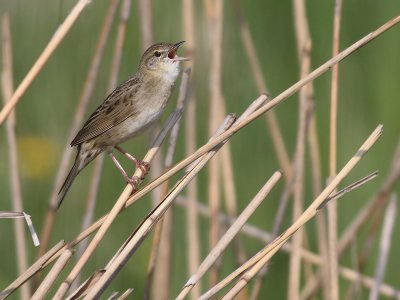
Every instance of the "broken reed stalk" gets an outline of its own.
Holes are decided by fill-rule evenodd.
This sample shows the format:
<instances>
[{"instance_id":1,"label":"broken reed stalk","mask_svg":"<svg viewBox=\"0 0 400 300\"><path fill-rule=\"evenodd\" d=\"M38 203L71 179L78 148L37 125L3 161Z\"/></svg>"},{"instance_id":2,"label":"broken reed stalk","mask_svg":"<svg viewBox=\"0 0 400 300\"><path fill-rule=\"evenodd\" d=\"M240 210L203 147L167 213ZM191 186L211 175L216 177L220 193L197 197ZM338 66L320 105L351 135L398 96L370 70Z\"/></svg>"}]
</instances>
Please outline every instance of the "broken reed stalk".
<instances>
[{"instance_id":1,"label":"broken reed stalk","mask_svg":"<svg viewBox=\"0 0 400 300\"><path fill-rule=\"evenodd\" d=\"M74 136L78 131L84 120L87 108L95 87L95 85L99 71L100 65L109 36L119 0L112 0L110 3L99 34L93 56L85 80L79 101L74 114L67 138L68 143L72 140ZM60 162L49 199L49 203L41 234L41 244L37 254L37 258L41 257L47 250L52 231L57 208L57 199L59 190L67 174L71 157L73 153L72 148L66 145L64 152L62 154Z\"/></svg>"},{"instance_id":2,"label":"broken reed stalk","mask_svg":"<svg viewBox=\"0 0 400 300\"><path fill-rule=\"evenodd\" d=\"M233 272L222 281L200 297L203 299L207 299L214 295L238 276L244 272L245 272L233 287L224 297L226 299L230 299L236 295L248 282L271 258L296 231L318 213L318 208L344 178L355 166L374 144L381 135L383 126L379 125L372 133L355 154L348 162L331 182L294 223L276 239L261 250L238 269Z\"/></svg>"},{"instance_id":3,"label":"broken reed stalk","mask_svg":"<svg viewBox=\"0 0 400 300\"><path fill-rule=\"evenodd\" d=\"M9 161L9 171L12 200L12 210L19 212L24 212L23 206L21 187L17 149L17 140L15 131L16 123L15 113L12 111L10 116L6 122L6 127ZM1 84L4 104L6 105L11 98L13 93L13 67L12 44L12 37L11 35L9 13L5 13L2 17L2 62L3 68L1 76ZM18 274L22 274L28 267L28 263L27 246L25 240L25 232L23 219L17 218L14 221L15 246ZM20 295L23 300L30 298L31 293L29 283L22 286Z\"/></svg>"},{"instance_id":4,"label":"broken reed stalk","mask_svg":"<svg viewBox=\"0 0 400 300\"><path fill-rule=\"evenodd\" d=\"M293 185L293 206L292 221L294 222L299 218L303 211L304 193L304 171L306 135L308 126L308 112L310 89L311 85L304 85L299 92L299 112L297 138L292 170ZM304 0L293 0L295 30L296 34L298 60L300 67L300 78L304 78L310 72L311 58L311 46L312 42L310 36ZM289 268L288 291L288 299L299 300L301 269L301 256L300 251L302 247L304 231L300 228L298 234L293 237L293 250L290 257Z\"/></svg>"},{"instance_id":5,"label":"broken reed stalk","mask_svg":"<svg viewBox=\"0 0 400 300\"><path fill-rule=\"evenodd\" d=\"M170 277L170 268L165 266L161 270L159 265L163 263L161 258L163 254L159 252L161 251L160 246L162 243L162 238L167 239L171 238L169 234L164 234L164 237L162 237L164 216L156 225L155 232L147 270L147 277L144 295L144 299L150 299L151 288L153 285L154 272L156 268L164 276ZM179 119L172 128L168 145L167 153L165 159L165 169L169 169L173 164L173 157L175 152L180 126L181 119ZM191 72L191 68L186 68L183 73L179 90L179 94L176 106L176 110L183 110L186 106L188 91L189 80ZM160 202L168 194L168 181L163 183L163 184ZM170 294L168 293L169 289L161 286L159 281L156 289L163 289L164 298ZM164 246L171 248L169 244ZM159 298L160 294L156 297ZM168 254L165 256L169 256L169 252ZM159 263L157 266L157 260ZM168 279L164 280L168 282Z\"/></svg>"},{"instance_id":6,"label":"broken reed stalk","mask_svg":"<svg viewBox=\"0 0 400 300\"><path fill-rule=\"evenodd\" d=\"M195 273L191 275L180 294L175 298L178 299L183 300L193 287L199 282L202 277L211 267L225 250L253 214L282 176L282 172L276 171L258 192L254 198L253 198L242 212L231 225L218 242L203 261Z\"/></svg>"},{"instance_id":7,"label":"broken reed stalk","mask_svg":"<svg viewBox=\"0 0 400 300\"><path fill-rule=\"evenodd\" d=\"M125 244L125 246L118 256L114 260L107 270L88 293L87 298L92 299L98 297L125 264L130 257L140 245L155 225L165 213L179 194L191 180L206 164L226 142L226 140L192 164L182 178L175 185L161 203L155 208L151 212L128 239ZM223 131L230 127L235 120L234 115L228 115L214 136L218 136Z\"/></svg>"},{"instance_id":8,"label":"broken reed stalk","mask_svg":"<svg viewBox=\"0 0 400 300\"><path fill-rule=\"evenodd\" d=\"M68 15L64 21L57 29L49 42L41 54L32 67L18 86L14 93L7 104L3 108L0 112L0 126L11 112L26 91L30 85L40 72L43 67L54 52L58 46L65 37L83 10L90 2L90 0L79 0Z\"/></svg>"},{"instance_id":9,"label":"broken reed stalk","mask_svg":"<svg viewBox=\"0 0 400 300\"><path fill-rule=\"evenodd\" d=\"M128 183L111 210L106 216L100 228L88 246L83 254L66 279L61 285L55 296L55 299L61 299L65 294L76 277L80 272L92 254L119 213L125 205L130 195L133 191L133 187ZM168 132L180 117L182 113L182 109L172 113L166 124L154 142L153 145L147 153L143 160L144 161L150 163L159 149L163 140ZM142 171L139 167L135 172L133 176L142 177Z\"/></svg>"},{"instance_id":10,"label":"broken reed stalk","mask_svg":"<svg viewBox=\"0 0 400 300\"><path fill-rule=\"evenodd\" d=\"M328 251L329 299L332 300L339 300L338 264L338 251L337 212L337 203L334 201L327 206ZM336 174L337 156L337 121L338 99L338 70L339 66L335 65L332 69L331 86L330 126L329 165L329 178L333 178ZM333 32L333 45L332 56L339 54L340 28L342 5L342 0L335 0Z\"/></svg>"},{"instance_id":11,"label":"broken reed stalk","mask_svg":"<svg viewBox=\"0 0 400 300\"><path fill-rule=\"evenodd\" d=\"M123 47L125 41L127 22L129 18L130 12L131 0L124 0L120 7L120 18L117 35L114 47L114 51L111 64L111 71L109 77L109 82L107 92L109 95L115 88L117 86ZM95 161L92 173L88 196L86 202L86 209L81 228L84 230L93 222L93 218L96 202L103 166L104 158L103 152ZM87 246L87 240L79 244L77 257L79 258ZM72 290L78 289L80 278L79 274L71 287Z\"/></svg>"}]
</instances>

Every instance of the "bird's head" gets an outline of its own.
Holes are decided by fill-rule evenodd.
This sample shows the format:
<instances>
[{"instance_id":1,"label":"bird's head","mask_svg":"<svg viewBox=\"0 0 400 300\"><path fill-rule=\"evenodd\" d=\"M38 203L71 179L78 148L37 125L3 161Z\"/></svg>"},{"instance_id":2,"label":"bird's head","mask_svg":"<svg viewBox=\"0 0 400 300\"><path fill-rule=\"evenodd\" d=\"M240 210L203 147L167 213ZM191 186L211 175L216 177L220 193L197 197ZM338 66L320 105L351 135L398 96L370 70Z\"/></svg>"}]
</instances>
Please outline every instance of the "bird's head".
<instances>
[{"instance_id":1,"label":"bird's head","mask_svg":"<svg viewBox=\"0 0 400 300\"><path fill-rule=\"evenodd\" d=\"M190 60L183 57L178 57L177 52L178 48L185 42L182 41L175 44L165 43L161 43L155 44L149 47L145 52L142 57L140 64L140 68L142 72L149 72L153 74L157 74L161 76L167 76L176 77L179 72L179 65L180 61Z\"/></svg>"}]
</instances>

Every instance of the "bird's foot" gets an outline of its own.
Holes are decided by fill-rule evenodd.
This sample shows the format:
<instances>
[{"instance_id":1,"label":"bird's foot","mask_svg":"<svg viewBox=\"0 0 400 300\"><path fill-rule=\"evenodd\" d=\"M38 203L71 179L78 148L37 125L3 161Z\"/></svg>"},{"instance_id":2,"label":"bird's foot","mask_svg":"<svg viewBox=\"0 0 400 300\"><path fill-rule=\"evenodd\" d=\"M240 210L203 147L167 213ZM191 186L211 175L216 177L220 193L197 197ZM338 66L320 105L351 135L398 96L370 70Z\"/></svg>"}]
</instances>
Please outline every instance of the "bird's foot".
<instances>
[{"instance_id":1,"label":"bird's foot","mask_svg":"<svg viewBox=\"0 0 400 300\"><path fill-rule=\"evenodd\" d=\"M137 176L131 176L133 177L126 176L125 178L126 182L132 186L134 192L135 190L136 192L139 183L141 179Z\"/></svg>"},{"instance_id":2,"label":"bird's foot","mask_svg":"<svg viewBox=\"0 0 400 300\"><path fill-rule=\"evenodd\" d=\"M147 162L135 159L135 160L136 169L137 168L141 171L142 175L141 173L140 179L143 180L148 173L150 169L150 164Z\"/></svg>"}]
</instances>

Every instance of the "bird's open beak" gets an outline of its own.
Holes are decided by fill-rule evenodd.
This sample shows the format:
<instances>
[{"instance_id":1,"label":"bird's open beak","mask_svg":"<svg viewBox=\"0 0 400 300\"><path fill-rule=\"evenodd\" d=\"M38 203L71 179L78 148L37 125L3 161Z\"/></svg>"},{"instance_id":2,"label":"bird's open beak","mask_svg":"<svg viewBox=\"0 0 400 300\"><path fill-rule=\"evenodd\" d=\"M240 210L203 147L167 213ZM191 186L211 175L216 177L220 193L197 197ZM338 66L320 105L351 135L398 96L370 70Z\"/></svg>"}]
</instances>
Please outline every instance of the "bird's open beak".
<instances>
[{"instance_id":1,"label":"bird's open beak","mask_svg":"<svg viewBox=\"0 0 400 300\"><path fill-rule=\"evenodd\" d=\"M181 57L177 56L176 51L177 53L177 49L186 41L182 41L177 43L176 43L169 52L168 55L168 57L174 61L186 61L190 60L189 58Z\"/></svg>"}]
</instances>

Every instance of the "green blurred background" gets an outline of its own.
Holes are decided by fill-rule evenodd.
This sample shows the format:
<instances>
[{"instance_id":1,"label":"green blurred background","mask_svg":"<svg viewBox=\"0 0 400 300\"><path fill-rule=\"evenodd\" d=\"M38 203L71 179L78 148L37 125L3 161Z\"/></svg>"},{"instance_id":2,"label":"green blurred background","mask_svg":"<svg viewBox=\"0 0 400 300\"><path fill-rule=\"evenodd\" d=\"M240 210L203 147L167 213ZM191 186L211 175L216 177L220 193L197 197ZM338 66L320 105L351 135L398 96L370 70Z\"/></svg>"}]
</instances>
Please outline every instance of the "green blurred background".
<instances>
[{"instance_id":1,"label":"green blurred background","mask_svg":"<svg viewBox=\"0 0 400 300\"><path fill-rule=\"evenodd\" d=\"M40 232L53 182L63 149L68 146L67 134L95 46L100 27L109 1L92 0L54 54L22 98L16 109L18 143L24 210L32 216L35 227ZM397 26L361 49L340 64L338 127L338 169L344 164L379 123L384 123L384 134L378 143L342 185L350 183L372 171L379 170L381 176L339 201L339 232L344 229L360 208L376 191L386 176L400 133L399 111L400 27ZM293 25L293 10L291 1L242 1L243 11L248 21L270 94L275 96L298 80L299 71ZM13 48L15 87L21 81L76 1L66 0L2 0L0 4L0 13L10 12ZM237 193L240 211L278 167L264 118L260 118L231 139ZM228 111L240 114L258 95L239 34L238 22L231 1L225 1L223 41L223 66L222 85ZM341 32L341 50L400 13L400 1L353 0L344 2ZM207 140L209 91L208 87L209 53L207 49L208 32L205 21L202 1L195 1L196 47L193 58L196 66L193 78L197 109L198 147ZM52 237L52 245L61 239L70 240L79 232L85 207L86 187L89 183L92 167L90 165L76 180L57 216ZM307 11L312 40L312 70L331 57L334 1L308 0ZM85 269L84 275L88 275L106 263L151 207L150 201L141 201L118 218ZM175 42L183 39L181 0L161 1L153 0L153 18L154 40ZM107 290L106 295L115 290L135 289L134 295L141 298L152 239L148 238ZM328 167L330 72L314 81L316 108L323 173L326 178ZM122 81L135 72L141 53L140 19L137 2L133 0L118 82ZM174 247L172 296L176 295L188 278L186 260L185 210L176 206L174 221ZM1 255L0 260L0 290L17 277L12 220L0 220ZM286 299L287 288L288 255L281 252L274 257L262 291L264 299ZM124 182L110 160L106 158L96 210L96 218L108 211L124 186ZM298 105L296 94L275 109L291 157L296 141ZM102 102L106 93L117 24L115 21L87 115ZM4 125L0 132L0 210L11 210L7 143ZM283 184L281 183L251 219L251 223L265 230L271 229ZM385 281L399 288L400 269L398 263L400 223L395 230ZM144 136L126 143L125 148L140 157L145 154L148 137ZM208 253L208 222L201 219L202 257ZM244 237L247 255L252 255L263 246L261 242ZM206 203L207 189L207 175L204 170L200 175L199 199ZM312 199L309 162L306 161L305 203L309 203ZM233 270L233 252L229 248L223 262L222 276ZM365 274L373 275L379 239L379 235L372 246L374 250ZM185 151L183 131L180 136L176 159L183 159ZM308 225L311 248L316 250L314 220ZM27 235L30 263L34 260L36 251ZM342 265L352 266L349 253L340 261ZM349 282L340 280L341 292L346 290ZM286 213L285 227L290 224L291 210ZM360 300L369 294L363 289ZM172 102L176 99L176 90Z\"/></svg>"}]
</instances>

